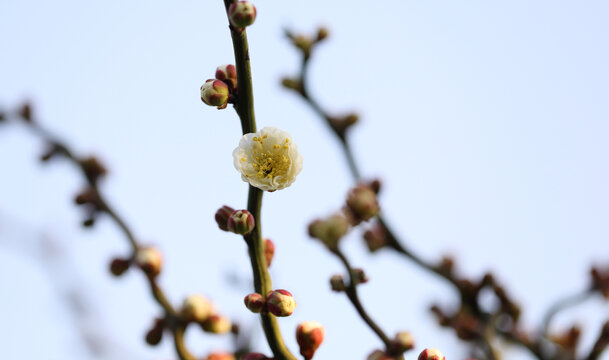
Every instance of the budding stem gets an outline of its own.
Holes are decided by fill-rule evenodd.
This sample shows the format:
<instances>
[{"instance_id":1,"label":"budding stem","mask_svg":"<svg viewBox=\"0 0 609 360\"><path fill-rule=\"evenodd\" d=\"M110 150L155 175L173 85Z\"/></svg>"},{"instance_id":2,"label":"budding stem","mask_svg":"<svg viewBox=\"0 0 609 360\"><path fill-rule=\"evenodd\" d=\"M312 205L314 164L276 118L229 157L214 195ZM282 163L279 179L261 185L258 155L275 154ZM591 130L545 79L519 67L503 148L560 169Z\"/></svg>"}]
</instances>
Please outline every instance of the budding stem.
<instances>
[{"instance_id":1,"label":"budding stem","mask_svg":"<svg viewBox=\"0 0 609 360\"><path fill-rule=\"evenodd\" d=\"M235 62L237 73L238 92L234 106L240 119L243 134L257 132L256 127L249 50L246 32L244 28L238 29L230 26L235 58ZM250 185L249 189L247 210L254 216L256 225L252 232L245 236L247 242L254 278L255 291L265 296L272 288L272 282L266 264L264 252L264 243L261 233L261 208L263 191ZM285 345L275 315L261 313L262 326L269 345L274 355L277 360L296 360ZM224 0L225 7L228 15L228 10L234 0Z\"/></svg>"}]
</instances>

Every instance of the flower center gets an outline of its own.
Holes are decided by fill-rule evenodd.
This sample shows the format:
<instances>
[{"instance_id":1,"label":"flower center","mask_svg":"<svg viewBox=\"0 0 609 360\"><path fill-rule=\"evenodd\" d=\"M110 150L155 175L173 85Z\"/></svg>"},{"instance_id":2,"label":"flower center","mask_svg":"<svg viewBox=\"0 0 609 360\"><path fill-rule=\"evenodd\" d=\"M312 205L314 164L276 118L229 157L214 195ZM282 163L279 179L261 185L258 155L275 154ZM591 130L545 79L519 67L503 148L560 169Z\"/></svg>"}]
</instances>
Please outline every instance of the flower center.
<instances>
[{"instance_id":1,"label":"flower center","mask_svg":"<svg viewBox=\"0 0 609 360\"><path fill-rule=\"evenodd\" d=\"M288 171L290 166L290 161L289 157L285 155L286 151L289 147L287 145L290 139L286 138L285 141L287 143L282 146L277 144L273 145L273 148L266 151L261 151L257 149L254 150L255 158L254 156L255 163L251 164L257 172L258 178L267 178L271 179L276 177L285 175ZM254 138L255 141L262 145L267 136L265 135L260 138Z\"/></svg>"}]
</instances>

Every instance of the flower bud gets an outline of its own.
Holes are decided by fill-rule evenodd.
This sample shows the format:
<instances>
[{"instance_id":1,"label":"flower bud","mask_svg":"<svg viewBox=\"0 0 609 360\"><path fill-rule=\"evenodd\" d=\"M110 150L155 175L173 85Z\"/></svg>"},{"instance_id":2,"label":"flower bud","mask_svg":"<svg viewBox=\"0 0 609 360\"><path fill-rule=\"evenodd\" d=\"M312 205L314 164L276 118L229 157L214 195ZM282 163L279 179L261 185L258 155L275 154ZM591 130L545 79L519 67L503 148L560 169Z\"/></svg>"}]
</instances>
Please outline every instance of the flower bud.
<instances>
[{"instance_id":1,"label":"flower bud","mask_svg":"<svg viewBox=\"0 0 609 360\"><path fill-rule=\"evenodd\" d=\"M219 80L209 79L201 86L201 100L206 104L212 106L216 106L219 108L225 108L228 100L229 92L228 86L223 81Z\"/></svg>"},{"instance_id":2,"label":"flower bud","mask_svg":"<svg viewBox=\"0 0 609 360\"><path fill-rule=\"evenodd\" d=\"M337 248L338 242L349 230L349 222L345 216L341 214L335 214L324 220L316 220L309 225L309 235L322 241L328 248L333 249Z\"/></svg>"},{"instance_id":3,"label":"flower bud","mask_svg":"<svg viewBox=\"0 0 609 360\"><path fill-rule=\"evenodd\" d=\"M230 216L234 211L234 209L228 206L225 205L218 209L215 215L215 220L217 223L219 228L224 231L228 231L228 225L227 227L228 220Z\"/></svg>"},{"instance_id":4,"label":"flower bud","mask_svg":"<svg viewBox=\"0 0 609 360\"><path fill-rule=\"evenodd\" d=\"M214 305L206 297L196 294L187 296L184 300L180 312L181 317L186 321L202 322L209 318L215 311Z\"/></svg>"},{"instance_id":5,"label":"flower bud","mask_svg":"<svg viewBox=\"0 0 609 360\"><path fill-rule=\"evenodd\" d=\"M245 210L237 210L230 214L227 224L228 231L238 234L244 235L250 233L254 229L255 225L255 220L253 215L249 211Z\"/></svg>"},{"instance_id":6,"label":"flower bud","mask_svg":"<svg viewBox=\"0 0 609 360\"><path fill-rule=\"evenodd\" d=\"M336 292L345 291L346 289L343 276L339 275L333 275L330 279L331 289Z\"/></svg>"},{"instance_id":7,"label":"flower bud","mask_svg":"<svg viewBox=\"0 0 609 360\"><path fill-rule=\"evenodd\" d=\"M119 276L126 272L128 269L131 263L129 259L116 258L114 259L113 259L110 265L110 269L111 273L115 276Z\"/></svg>"},{"instance_id":8,"label":"flower bud","mask_svg":"<svg viewBox=\"0 0 609 360\"><path fill-rule=\"evenodd\" d=\"M445 360L445 358L440 351L434 348L428 348L424 350L423 350L418 357L418 360Z\"/></svg>"},{"instance_id":9,"label":"flower bud","mask_svg":"<svg viewBox=\"0 0 609 360\"><path fill-rule=\"evenodd\" d=\"M24 103L18 111L18 115L26 122L32 122L32 108L30 104L28 103Z\"/></svg>"},{"instance_id":10,"label":"flower bud","mask_svg":"<svg viewBox=\"0 0 609 360\"><path fill-rule=\"evenodd\" d=\"M387 245L387 234L385 228L379 224L374 224L372 227L364 232L363 237L368 248L371 253L375 252Z\"/></svg>"},{"instance_id":11,"label":"flower bud","mask_svg":"<svg viewBox=\"0 0 609 360\"><path fill-rule=\"evenodd\" d=\"M263 354L259 353L249 353L243 356L242 360L270 360L272 359L267 357Z\"/></svg>"},{"instance_id":12,"label":"flower bud","mask_svg":"<svg viewBox=\"0 0 609 360\"><path fill-rule=\"evenodd\" d=\"M296 302L294 298L291 293L286 290L279 289L279 290L270 291L267 296L266 302L268 311L274 315L280 317L284 317L288 316L292 314L296 306Z\"/></svg>"},{"instance_id":13,"label":"flower bud","mask_svg":"<svg viewBox=\"0 0 609 360\"><path fill-rule=\"evenodd\" d=\"M370 354L367 358L367 360L395 360L394 358L388 355L384 352L380 350L376 350Z\"/></svg>"},{"instance_id":14,"label":"flower bud","mask_svg":"<svg viewBox=\"0 0 609 360\"><path fill-rule=\"evenodd\" d=\"M414 339L410 332L398 332L395 337L392 341L392 348L395 353L402 353L413 348L414 346Z\"/></svg>"},{"instance_id":15,"label":"flower bud","mask_svg":"<svg viewBox=\"0 0 609 360\"><path fill-rule=\"evenodd\" d=\"M229 318L223 316L217 315L211 315L202 323L202 327L204 331L215 334L225 334L231 331L231 322Z\"/></svg>"},{"instance_id":16,"label":"flower bud","mask_svg":"<svg viewBox=\"0 0 609 360\"><path fill-rule=\"evenodd\" d=\"M359 268L354 268L351 273L351 281L356 285L368 282L369 280L363 270Z\"/></svg>"},{"instance_id":17,"label":"flower bud","mask_svg":"<svg viewBox=\"0 0 609 360\"><path fill-rule=\"evenodd\" d=\"M79 161L81 168L85 174L88 180L92 183L94 183L100 178L107 174L107 170L97 158L92 156Z\"/></svg>"},{"instance_id":18,"label":"flower bud","mask_svg":"<svg viewBox=\"0 0 609 360\"><path fill-rule=\"evenodd\" d=\"M211 353L207 356L206 360L236 360L236 358L233 353L225 352L213 352L215 353Z\"/></svg>"},{"instance_id":19,"label":"flower bud","mask_svg":"<svg viewBox=\"0 0 609 360\"><path fill-rule=\"evenodd\" d=\"M135 262L147 275L152 276L156 276L160 273L162 264L162 257L160 252L157 248L150 246L146 247L138 248L135 258Z\"/></svg>"},{"instance_id":20,"label":"flower bud","mask_svg":"<svg viewBox=\"0 0 609 360\"><path fill-rule=\"evenodd\" d=\"M228 14L229 20L232 25L237 28L241 28L249 26L253 24L255 20L257 11L254 5L248 1L239 1L232 4L229 9Z\"/></svg>"},{"instance_id":21,"label":"flower bud","mask_svg":"<svg viewBox=\"0 0 609 360\"><path fill-rule=\"evenodd\" d=\"M348 208L355 217L357 222L368 220L378 214L380 210L379 204L378 204L375 192L367 185L358 185L349 192L346 203Z\"/></svg>"},{"instance_id":22,"label":"flower bud","mask_svg":"<svg viewBox=\"0 0 609 360\"><path fill-rule=\"evenodd\" d=\"M265 303L265 299L264 298L261 294L255 293L250 293L252 294L248 294L244 299L244 302L247 308L254 313L260 313L264 307Z\"/></svg>"},{"instance_id":23,"label":"flower bud","mask_svg":"<svg viewBox=\"0 0 609 360\"><path fill-rule=\"evenodd\" d=\"M324 27L320 27L322 28L319 28L317 33L317 37L316 41L318 42L323 40L327 38L329 34L328 29Z\"/></svg>"},{"instance_id":24,"label":"flower bud","mask_svg":"<svg viewBox=\"0 0 609 360\"><path fill-rule=\"evenodd\" d=\"M153 326L147 333L145 337L145 341L150 345L154 346L159 344L162 339L163 332L165 324L164 320L162 319L156 319Z\"/></svg>"},{"instance_id":25,"label":"flower bud","mask_svg":"<svg viewBox=\"0 0 609 360\"><path fill-rule=\"evenodd\" d=\"M220 80L231 86L233 89L237 89L237 78L236 67L230 63L226 65L218 66L215 75L216 79Z\"/></svg>"},{"instance_id":26,"label":"flower bud","mask_svg":"<svg viewBox=\"0 0 609 360\"><path fill-rule=\"evenodd\" d=\"M270 267L275 252L275 248L274 244L270 239L266 238L265 237L264 246L265 259L266 261L267 267Z\"/></svg>"},{"instance_id":27,"label":"flower bud","mask_svg":"<svg viewBox=\"0 0 609 360\"><path fill-rule=\"evenodd\" d=\"M305 360L310 360L319 346L323 342L325 331L324 327L318 322L314 321L307 321L302 323L297 327L296 334L296 338L300 348L300 353L304 356Z\"/></svg>"}]
</instances>

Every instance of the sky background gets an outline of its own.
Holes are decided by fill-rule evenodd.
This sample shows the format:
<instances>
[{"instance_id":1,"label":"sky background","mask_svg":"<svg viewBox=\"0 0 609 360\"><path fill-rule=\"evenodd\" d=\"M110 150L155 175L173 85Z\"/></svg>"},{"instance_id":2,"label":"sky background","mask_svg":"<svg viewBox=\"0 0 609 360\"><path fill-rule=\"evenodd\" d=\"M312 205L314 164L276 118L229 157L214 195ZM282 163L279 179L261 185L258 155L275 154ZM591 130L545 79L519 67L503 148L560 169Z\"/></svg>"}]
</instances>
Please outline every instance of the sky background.
<instances>
[{"instance_id":1,"label":"sky background","mask_svg":"<svg viewBox=\"0 0 609 360\"><path fill-rule=\"evenodd\" d=\"M275 241L277 254L271 269L275 287L291 290L299 305L293 316L279 320L288 346L296 353L294 329L303 320L318 320L326 326L326 339L315 358L361 359L381 345L343 296L329 291L328 277L343 270L339 262L306 235L306 223L339 207L352 183L337 142L301 99L279 87L280 77L296 73L300 57L284 38L282 28L313 33L319 24L329 27L331 35L311 60L310 87L320 103L337 114L358 110L362 119L350 135L364 176L384 179L380 203L387 218L409 246L431 260L454 253L464 274L475 276L491 269L525 309L524 321L532 331L554 299L587 287L589 265L609 263L609 166L606 157L609 152L609 3L605 1L518 0L504 1L258 1L258 21L248 28L258 127L275 126L290 132L304 157L304 169L291 188L264 195L263 233ZM204 293L216 302L223 313L257 329L258 321L241 303L250 288L251 271L244 244L238 237L218 230L212 216L220 205L246 206L247 187L233 167L231 153L240 138L240 125L232 108L220 111L200 103L199 87L220 65L233 62L232 46L222 1L45 1L0 1L0 108L12 109L28 99L42 123L83 154L97 154L111 170L102 188L121 215L126 218L143 243L157 244L165 255L165 268L160 281L176 305L189 293ZM107 266L112 256L128 254L128 244L113 223L104 218L92 232L79 228L83 215L71 200L84 184L77 171L61 160L43 167L36 161L44 146L21 126L3 125L0 129L0 339L2 358L86 359L77 322L65 308L65 294L76 288L91 312L79 317L105 338L113 352L107 359L174 359L170 340L152 349L142 339L158 310L141 275L134 270L118 280L108 275ZM368 272L371 282L359 288L366 308L389 334L403 329L414 333L418 349L440 347L449 359L463 359L466 351L449 331L439 328L427 309L433 301L449 307L456 299L452 289L399 256L386 252L368 255L356 231L343 242L351 261ZM555 319L555 330L576 322L585 325L583 342L587 350L609 314L608 304L597 298ZM195 329L187 334L188 346L199 355L231 345L226 338L204 335ZM40 260L50 244L59 251L54 264ZM529 355L512 349L509 358L525 359ZM258 335L256 349L266 351L265 342ZM227 286L232 277L243 281Z\"/></svg>"}]
</instances>

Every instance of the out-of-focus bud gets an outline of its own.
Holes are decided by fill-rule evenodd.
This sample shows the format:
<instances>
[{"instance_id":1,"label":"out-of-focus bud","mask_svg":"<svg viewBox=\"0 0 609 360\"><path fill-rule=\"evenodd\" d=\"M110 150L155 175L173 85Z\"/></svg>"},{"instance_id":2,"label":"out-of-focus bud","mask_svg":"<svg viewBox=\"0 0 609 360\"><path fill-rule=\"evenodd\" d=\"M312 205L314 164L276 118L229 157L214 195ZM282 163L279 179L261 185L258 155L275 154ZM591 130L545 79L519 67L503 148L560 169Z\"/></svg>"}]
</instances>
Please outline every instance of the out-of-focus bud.
<instances>
[{"instance_id":1,"label":"out-of-focus bud","mask_svg":"<svg viewBox=\"0 0 609 360\"><path fill-rule=\"evenodd\" d=\"M295 79L286 77L284 78L283 78L281 82L282 86L288 89L293 90L300 92L302 91L302 83L297 79Z\"/></svg>"},{"instance_id":2,"label":"out-of-focus bud","mask_svg":"<svg viewBox=\"0 0 609 360\"><path fill-rule=\"evenodd\" d=\"M364 232L363 237L368 248L370 252L375 252L384 247L388 244L387 239L387 234L385 228L381 225L377 223L370 228Z\"/></svg>"},{"instance_id":3,"label":"out-of-focus bud","mask_svg":"<svg viewBox=\"0 0 609 360\"><path fill-rule=\"evenodd\" d=\"M231 86L234 90L237 88L237 76L236 67L230 63L226 65L218 66L215 75L216 79L220 80Z\"/></svg>"},{"instance_id":4,"label":"out-of-focus bud","mask_svg":"<svg viewBox=\"0 0 609 360\"><path fill-rule=\"evenodd\" d=\"M359 118L358 114L350 114L343 117L334 117L330 118L330 123L336 132L343 136L350 127L358 122Z\"/></svg>"},{"instance_id":5,"label":"out-of-focus bud","mask_svg":"<svg viewBox=\"0 0 609 360\"><path fill-rule=\"evenodd\" d=\"M324 27L320 27L318 30L317 34L317 38L316 41L318 42L323 40L327 38L329 34L328 31L328 29Z\"/></svg>"},{"instance_id":6,"label":"out-of-focus bud","mask_svg":"<svg viewBox=\"0 0 609 360\"><path fill-rule=\"evenodd\" d=\"M322 241L329 249L337 249L339 240L349 231L349 220L342 214L335 214L326 219L320 220L316 220L309 225L309 235Z\"/></svg>"},{"instance_id":7,"label":"out-of-focus bud","mask_svg":"<svg viewBox=\"0 0 609 360\"><path fill-rule=\"evenodd\" d=\"M217 223L219 228L224 231L228 231L228 220L230 216L234 211L234 209L228 206L225 205L218 209L215 215L215 220Z\"/></svg>"},{"instance_id":8,"label":"out-of-focus bud","mask_svg":"<svg viewBox=\"0 0 609 360\"><path fill-rule=\"evenodd\" d=\"M146 333L145 340L148 344L154 346L159 344L162 339L163 332L165 324L164 320L162 319L155 319L155 321L152 328Z\"/></svg>"},{"instance_id":9,"label":"out-of-focus bud","mask_svg":"<svg viewBox=\"0 0 609 360\"><path fill-rule=\"evenodd\" d=\"M183 302L182 307L180 311L181 317L186 321L202 322L209 318L215 311L215 307L210 300L203 296L198 294L194 294L186 297Z\"/></svg>"},{"instance_id":10,"label":"out-of-focus bud","mask_svg":"<svg viewBox=\"0 0 609 360\"><path fill-rule=\"evenodd\" d=\"M380 209L375 193L368 185L358 185L349 192L346 203L348 208L354 216L357 222L369 220L371 218L375 216L379 213Z\"/></svg>"},{"instance_id":11,"label":"out-of-focus bud","mask_svg":"<svg viewBox=\"0 0 609 360\"><path fill-rule=\"evenodd\" d=\"M99 195L98 194L96 190L92 188L87 188L76 195L75 199L75 203L78 205L82 205L89 204L94 206L95 207L99 207L100 203Z\"/></svg>"},{"instance_id":12,"label":"out-of-focus bud","mask_svg":"<svg viewBox=\"0 0 609 360\"><path fill-rule=\"evenodd\" d=\"M232 324L229 318L224 316L216 315L211 315L202 323L202 327L204 331L215 334L225 334L231 331Z\"/></svg>"},{"instance_id":13,"label":"out-of-focus bud","mask_svg":"<svg viewBox=\"0 0 609 360\"><path fill-rule=\"evenodd\" d=\"M378 194L380 191L382 184L380 180L378 179L374 179L368 183L368 185L378 196Z\"/></svg>"},{"instance_id":14,"label":"out-of-focus bud","mask_svg":"<svg viewBox=\"0 0 609 360\"><path fill-rule=\"evenodd\" d=\"M244 299L244 302L247 308L254 313L257 313L261 312L264 307L265 303L265 299L264 298L261 294L255 293L250 293L252 294L248 294Z\"/></svg>"},{"instance_id":15,"label":"out-of-focus bud","mask_svg":"<svg viewBox=\"0 0 609 360\"><path fill-rule=\"evenodd\" d=\"M345 291L346 289L343 276L339 275L333 275L330 279L331 289L336 292Z\"/></svg>"},{"instance_id":16,"label":"out-of-focus bud","mask_svg":"<svg viewBox=\"0 0 609 360\"><path fill-rule=\"evenodd\" d=\"M295 46L303 52L306 56L310 55L311 49L313 45L313 41L309 38L305 36L301 35L294 35L289 38L291 39L294 46Z\"/></svg>"},{"instance_id":17,"label":"out-of-focus bud","mask_svg":"<svg viewBox=\"0 0 609 360\"><path fill-rule=\"evenodd\" d=\"M257 12L254 5L248 1L239 1L232 4L229 9L228 14L229 20L232 25L237 28L241 28L249 26L253 24L255 20Z\"/></svg>"},{"instance_id":18,"label":"out-of-focus bud","mask_svg":"<svg viewBox=\"0 0 609 360\"><path fill-rule=\"evenodd\" d=\"M274 315L280 317L284 317L288 316L292 314L296 306L296 302L294 298L291 293L286 290L279 289L277 290L271 291L267 294L266 303L268 311Z\"/></svg>"},{"instance_id":19,"label":"out-of-focus bud","mask_svg":"<svg viewBox=\"0 0 609 360\"><path fill-rule=\"evenodd\" d=\"M266 261L267 267L270 267L275 252L275 248L274 244L270 239L266 238L265 237L264 246L265 259Z\"/></svg>"},{"instance_id":20,"label":"out-of-focus bud","mask_svg":"<svg viewBox=\"0 0 609 360\"><path fill-rule=\"evenodd\" d=\"M107 174L107 169L102 164L96 157L91 156L87 158L80 160L80 165L88 180L92 183L94 183L100 178Z\"/></svg>"},{"instance_id":21,"label":"out-of-focus bud","mask_svg":"<svg viewBox=\"0 0 609 360\"><path fill-rule=\"evenodd\" d=\"M418 357L418 360L445 360L445 358L439 350L434 348L427 348L420 353Z\"/></svg>"},{"instance_id":22,"label":"out-of-focus bud","mask_svg":"<svg viewBox=\"0 0 609 360\"><path fill-rule=\"evenodd\" d=\"M358 268L354 268L351 274L354 285L356 285L368 282L369 280L366 275L363 269Z\"/></svg>"},{"instance_id":23,"label":"out-of-focus bud","mask_svg":"<svg viewBox=\"0 0 609 360\"><path fill-rule=\"evenodd\" d=\"M0 123L4 121L5 120L5 116L3 112L0 111Z\"/></svg>"},{"instance_id":24,"label":"out-of-focus bud","mask_svg":"<svg viewBox=\"0 0 609 360\"><path fill-rule=\"evenodd\" d=\"M162 265L162 256L160 252L157 248L150 246L146 247L138 248L135 258L136 263L147 275L152 276L156 276L160 273Z\"/></svg>"},{"instance_id":25,"label":"out-of-focus bud","mask_svg":"<svg viewBox=\"0 0 609 360\"><path fill-rule=\"evenodd\" d=\"M225 352L213 352L215 353L210 353L206 358L206 360L236 360L236 358L233 353Z\"/></svg>"},{"instance_id":26,"label":"out-of-focus bud","mask_svg":"<svg viewBox=\"0 0 609 360\"><path fill-rule=\"evenodd\" d=\"M223 81L215 79L208 79L201 87L201 100L206 104L210 106L215 106L220 109L225 108L228 100L229 94L229 90L227 85Z\"/></svg>"},{"instance_id":27,"label":"out-of-focus bud","mask_svg":"<svg viewBox=\"0 0 609 360\"><path fill-rule=\"evenodd\" d=\"M367 358L367 360L395 360L394 358L388 355L384 352L380 350L374 350Z\"/></svg>"},{"instance_id":28,"label":"out-of-focus bud","mask_svg":"<svg viewBox=\"0 0 609 360\"><path fill-rule=\"evenodd\" d=\"M115 276L120 276L127 271L131 263L129 259L115 258L111 261L110 268L111 273Z\"/></svg>"},{"instance_id":29,"label":"out-of-focus bud","mask_svg":"<svg viewBox=\"0 0 609 360\"><path fill-rule=\"evenodd\" d=\"M228 219L227 224L228 231L238 234L244 235L250 233L254 229L255 225L255 220L253 215L249 211L245 210L237 210L232 212Z\"/></svg>"},{"instance_id":30,"label":"out-of-focus bud","mask_svg":"<svg viewBox=\"0 0 609 360\"><path fill-rule=\"evenodd\" d=\"M26 103L22 105L18 111L18 114L20 118L26 122L32 122L32 109L30 103Z\"/></svg>"},{"instance_id":31,"label":"out-of-focus bud","mask_svg":"<svg viewBox=\"0 0 609 360\"><path fill-rule=\"evenodd\" d=\"M404 332L398 332L395 337L392 341L392 349L394 353L402 353L406 351L411 350L414 346L414 339L411 333L403 331Z\"/></svg>"},{"instance_id":32,"label":"out-of-focus bud","mask_svg":"<svg viewBox=\"0 0 609 360\"><path fill-rule=\"evenodd\" d=\"M300 350L301 355L304 356L305 360L309 360L313 357L315 352L323 341L325 333L324 327L318 321L306 321L298 325L296 332L296 337Z\"/></svg>"},{"instance_id":33,"label":"out-of-focus bud","mask_svg":"<svg viewBox=\"0 0 609 360\"><path fill-rule=\"evenodd\" d=\"M242 360L268 360L272 359L267 357L263 354L259 353L249 353L243 356Z\"/></svg>"},{"instance_id":34,"label":"out-of-focus bud","mask_svg":"<svg viewBox=\"0 0 609 360\"><path fill-rule=\"evenodd\" d=\"M590 271L591 278L592 282L591 287L592 289L601 293L605 299L609 299L609 268L602 269L598 267L592 267Z\"/></svg>"}]
</instances>

